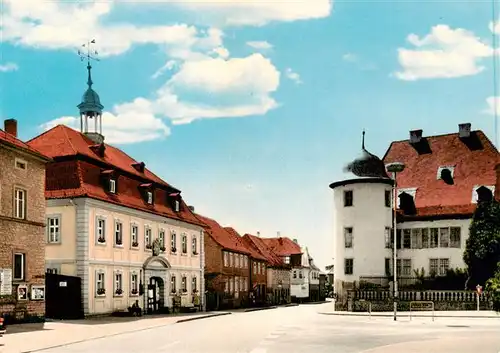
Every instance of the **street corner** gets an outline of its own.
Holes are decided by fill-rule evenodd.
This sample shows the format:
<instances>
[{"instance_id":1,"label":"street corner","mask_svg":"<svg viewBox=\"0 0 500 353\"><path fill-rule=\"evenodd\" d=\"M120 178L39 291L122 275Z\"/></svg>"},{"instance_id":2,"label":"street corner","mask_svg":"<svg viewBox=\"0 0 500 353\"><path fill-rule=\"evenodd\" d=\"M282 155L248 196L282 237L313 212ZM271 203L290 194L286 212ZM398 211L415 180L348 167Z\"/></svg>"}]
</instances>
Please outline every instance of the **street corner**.
<instances>
[{"instance_id":1,"label":"street corner","mask_svg":"<svg viewBox=\"0 0 500 353\"><path fill-rule=\"evenodd\" d=\"M197 320L206 319L221 316L232 314L231 312L216 312L212 313L204 315L199 315L191 317L180 319L175 322L177 323L182 323Z\"/></svg>"}]
</instances>

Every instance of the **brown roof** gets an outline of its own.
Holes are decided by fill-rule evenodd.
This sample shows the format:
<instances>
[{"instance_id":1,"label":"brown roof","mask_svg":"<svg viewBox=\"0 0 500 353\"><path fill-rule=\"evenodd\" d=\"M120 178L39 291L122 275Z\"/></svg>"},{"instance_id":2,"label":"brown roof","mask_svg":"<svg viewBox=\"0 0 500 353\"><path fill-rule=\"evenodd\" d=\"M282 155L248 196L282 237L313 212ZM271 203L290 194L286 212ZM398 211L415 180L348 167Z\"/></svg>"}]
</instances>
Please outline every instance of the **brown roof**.
<instances>
[{"instance_id":1,"label":"brown roof","mask_svg":"<svg viewBox=\"0 0 500 353\"><path fill-rule=\"evenodd\" d=\"M281 257L272 252L262 238L250 234L246 234L242 237L248 242L251 242L260 253L266 258L268 263L272 266L277 267L288 267L288 265L285 265Z\"/></svg>"},{"instance_id":2,"label":"brown roof","mask_svg":"<svg viewBox=\"0 0 500 353\"><path fill-rule=\"evenodd\" d=\"M21 140L10 134L1 129L0 130L0 143L27 153L47 161L51 160L47 155L45 155L35 148L30 146Z\"/></svg>"},{"instance_id":3,"label":"brown roof","mask_svg":"<svg viewBox=\"0 0 500 353\"><path fill-rule=\"evenodd\" d=\"M408 140L392 142L383 159L384 163L403 162L406 166L405 170L397 175L397 188L417 188L415 195L416 216L404 217L408 218L436 216L452 216L469 215L473 213L476 205L471 202L474 186L481 185L492 186L496 184L495 166L500 162L500 154L485 134L481 131L472 131L469 138L461 139L457 133L422 138L422 142L414 147ZM453 184L449 185L437 177L440 166L454 166Z\"/></svg>"},{"instance_id":4,"label":"brown roof","mask_svg":"<svg viewBox=\"0 0 500 353\"><path fill-rule=\"evenodd\" d=\"M296 243L290 239L286 237L280 237L278 238L261 238L263 242L267 245L272 252L279 256L285 256L298 255L302 253L300 246Z\"/></svg>"},{"instance_id":5,"label":"brown roof","mask_svg":"<svg viewBox=\"0 0 500 353\"><path fill-rule=\"evenodd\" d=\"M239 236L236 236L228 231L222 227L219 223L212 219L199 214L195 214L206 226L206 233L218 244L225 249L244 254L251 255L250 251L247 248Z\"/></svg>"},{"instance_id":6,"label":"brown roof","mask_svg":"<svg viewBox=\"0 0 500 353\"><path fill-rule=\"evenodd\" d=\"M251 258L255 259L256 260L266 261L267 263L267 258L259 252L259 250L252 244L254 243L247 241L249 240L244 238L246 237L241 237L234 228L230 227L225 227L224 229L228 232L232 234L234 236L239 238L246 247L250 254Z\"/></svg>"},{"instance_id":7,"label":"brown roof","mask_svg":"<svg viewBox=\"0 0 500 353\"><path fill-rule=\"evenodd\" d=\"M59 125L27 142L29 146L38 150L53 158L54 162L48 163L46 171L46 198L51 199L64 198L87 197L159 215L197 225L205 225L195 216L182 199L180 199L180 211L176 213L167 202L168 196L173 190L178 191L172 188L164 181L146 169L141 173L131 166L136 161L122 151L110 145L105 145L105 150L103 158L96 154L89 148L95 144L81 133L62 125ZM117 171L117 190L115 194L107 192L103 185L102 175L111 173ZM146 184L153 186L154 203L151 205L146 202L141 194L140 186Z\"/></svg>"}]
</instances>

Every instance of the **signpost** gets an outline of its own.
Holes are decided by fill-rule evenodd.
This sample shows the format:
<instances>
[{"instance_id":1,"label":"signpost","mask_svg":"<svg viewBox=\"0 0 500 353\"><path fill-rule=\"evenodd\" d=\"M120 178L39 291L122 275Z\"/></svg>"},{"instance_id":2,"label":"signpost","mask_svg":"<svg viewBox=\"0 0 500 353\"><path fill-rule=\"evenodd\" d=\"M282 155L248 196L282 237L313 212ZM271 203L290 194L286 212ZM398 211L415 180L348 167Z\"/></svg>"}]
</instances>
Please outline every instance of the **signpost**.
<instances>
[{"instance_id":1,"label":"signpost","mask_svg":"<svg viewBox=\"0 0 500 353\"><path fill-rule=\"evenodd\" d=\"M480 296L482 293L483 288L479 284L476 286L476 290L477 306L477 311L480 311Z\"/></svg>"}]
</instances>

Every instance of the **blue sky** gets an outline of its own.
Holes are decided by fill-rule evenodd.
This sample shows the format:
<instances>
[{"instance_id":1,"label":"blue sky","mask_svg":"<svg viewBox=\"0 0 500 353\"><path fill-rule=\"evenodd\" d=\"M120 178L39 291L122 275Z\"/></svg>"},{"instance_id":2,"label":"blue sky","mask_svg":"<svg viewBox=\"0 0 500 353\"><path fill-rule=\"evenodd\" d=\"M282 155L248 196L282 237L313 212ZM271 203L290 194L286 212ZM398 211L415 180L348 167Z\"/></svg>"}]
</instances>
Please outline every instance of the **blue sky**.
<instances>
[{"instance_id":1,"label":"blue sky","mask_svg":"<svg viewBox=\"0 0 500 353\"><path fill-rule=\"evenodd\" d=\"M392 140L406 139L410 130L420 128L428 135L457 131L458 123L471 122L474 129L482 129L493 139L493 117L487 99L492 97L491 3L487 2L463 1L459 2L355 1L329 2L325 0L260 2L244 0L237 3L181 0L174 2L49 2L26 0L5 0L0 57L1 118L18 118L21 138L27 139L58 123L77 127L77 106L86 87L85 63L81 63L75 51L89 39L95 38L101 61L93 69L94 86L105 108L104 133L108 142L119 146L166 180L182 190L185 198L197 211L239 231L275 236L277 231L306 245L321 267L332 262L332 212L330 183L345 177L341 168L359 153L362 128L367 130L367 148L381 157Z\"/></svg>"}]
</instances>

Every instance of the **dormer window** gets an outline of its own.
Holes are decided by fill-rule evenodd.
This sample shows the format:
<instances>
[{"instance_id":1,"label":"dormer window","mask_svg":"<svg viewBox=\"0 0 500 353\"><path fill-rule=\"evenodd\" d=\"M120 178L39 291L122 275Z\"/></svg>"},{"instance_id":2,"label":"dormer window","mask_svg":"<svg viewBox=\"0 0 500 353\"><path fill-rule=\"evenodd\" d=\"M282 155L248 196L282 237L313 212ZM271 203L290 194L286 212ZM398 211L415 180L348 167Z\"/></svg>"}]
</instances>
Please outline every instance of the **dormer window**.
<instances>
[{"instance_id":1,"label":"dormer window","mask_svg":"<svg viewBox=\"0 0 500 353\"><path fill-rule=\"evenodd\" d=\"M152 205L154 202L154 192L152 183L144 183L146 184L141 184L139 187L141 190L144 202L145 202L150 205Z\"/></svg>"},{"instance_id":2,"label":"dormer window","mask_svg":"<svg viewBox=\"0 0 500 353\"><path fill-rule=\"evenodd\" d=\"M398 192L398 201L397 199L398 204L397 207L403 211L405 215L415 215L416 213L415 196L417 188L408 188L406 189L399 189Z\"/></svg>"},{"instance_id":3,"label":"dormer window","mask_svg":"<svg viewBox=\"0 0 500 353\"><path fill-rule=\"evenodd\" d=\"M103 187L105 191L111 193L116 194L117 190L117 177L118 177L115 171L110 169L108 170L102 170L101 173L101 179Z\"/></svg>"},{"instance_id":4,"label":"dormer window","mask_svg":"<svg viewBox=\"0 0 500 353\"><path fill-rule=\"evenodd\" d=\"M105 144L103 143L99 143L101 144L97 144L89 146L93 153L102 158L105 156Z\"/></svg>"},{"instance_id":5,"label":"dormer window","mask_svg":"<svg viewBox=\"0 0 500 353\"><path fill-rule=\"evenodd\" d=\"M487 186L481 185L483 186L476 186L473 188L472 203L475 203L492 201L495 190L495 186Z\"/></svg>"},{"instance_id":6,"label":"dormer window","mask_svg":"<svg viewBox=\"0 0 500 353\"><path fill-rule=\"evenodd\" d=\"M109 192L112 193L116 193L116 180L114 179L110 179L109 182Z\"/></svg>"},{"instance_id":7,"label":"dormer window","mask_svg":"<svg viewBox=\"0 0 500 353\"><path fill-rule=\"evenodd\" d=\"M443 180L446 184L451 185L455 184L454 183L454 166L441 166L438 168L437 175L437 180Z\"/></svg>"},{"instance_id":8,"label":"dormer window","mask_svg":"<svg viewBox=\"0 0 500 353\"><path fill-rule=\"evenodd\" d=\"M138 172L143 173L144 173L145 167L145 163L143 162L137 162L139 163L133 163L132 166L135 170L136 169Z\"/></svg>"},{"instance_id":9,"label":"dormer window","mask_svg":"<svg viewBox=\"0 0 500 353\"><path fill-rule=\"evenodd\" d=\"M181 201L181 197L179 192L175 192L177 193L170 193L168 196L168 201L173 211L178 212L180 211Z\"/></svg>"}]
</instances>

